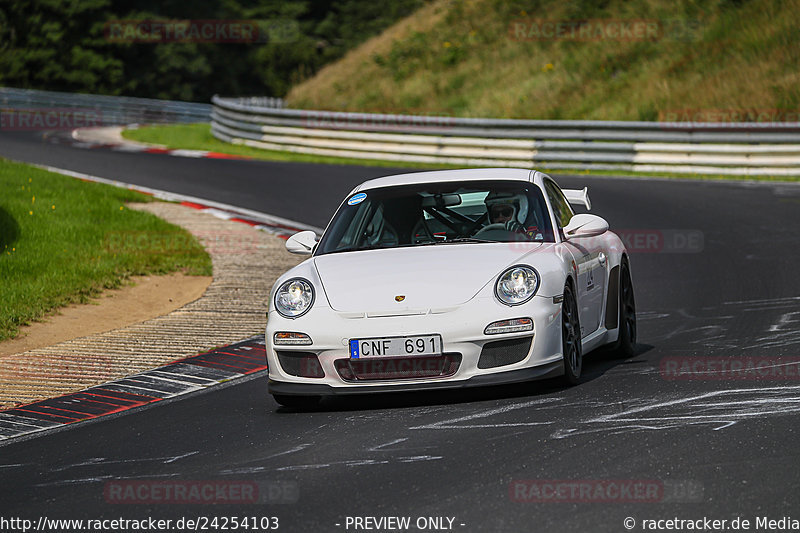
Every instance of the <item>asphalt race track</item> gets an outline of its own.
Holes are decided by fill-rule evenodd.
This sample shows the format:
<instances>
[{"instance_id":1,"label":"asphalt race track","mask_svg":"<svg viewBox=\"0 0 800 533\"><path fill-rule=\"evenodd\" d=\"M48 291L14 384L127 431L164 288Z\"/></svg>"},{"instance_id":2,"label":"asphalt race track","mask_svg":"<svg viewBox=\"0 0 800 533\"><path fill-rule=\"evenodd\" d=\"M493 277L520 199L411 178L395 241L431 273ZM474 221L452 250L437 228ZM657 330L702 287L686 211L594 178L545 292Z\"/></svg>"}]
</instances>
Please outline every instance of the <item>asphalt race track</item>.
<instances>
[{"instance_id":1,"label":"asphalt race track","mask_svg":"<svg viewBox=\"0 0 800 533\"><path fill-rule=\"evenodd\" d=\"M462 531L626 531L622 521L633 517L633 531L641 531L644 519L747 519L754 531L757 518L800 518L800 381L796 367L800 357L800 186L556 176L561 186L589 186L595 212L629 239L639 322L639 354L625 361L594 354L585 361L583 384L567 389L552 381L472 391L329 399L315 413L281 409L266 393L266 374L203 393L0 447L0 500L6 516L88 519L119 518L278 517L280 531L357 531L354 517L410 517L413 532L420 517L446 517L420 525ZM350 187L367 178L393 173L393 169L187 158L81 149L43 143L36 134L0 134L0 155L233 204L323 227ZM231 486L259 486L264 504L226 504L220 494L214 506L142 501L119 503L115 489L152 481L227 483ZM692 375L676 380L670 369L690 356L718 366L733 360L770 362L766 375ZM611 483L656 487L656 492L612 494ZM580 480L594 492L568 493L563 487ZM553 486L562 481L562 496L534 489Z\"/></svg>"}]
</instances>

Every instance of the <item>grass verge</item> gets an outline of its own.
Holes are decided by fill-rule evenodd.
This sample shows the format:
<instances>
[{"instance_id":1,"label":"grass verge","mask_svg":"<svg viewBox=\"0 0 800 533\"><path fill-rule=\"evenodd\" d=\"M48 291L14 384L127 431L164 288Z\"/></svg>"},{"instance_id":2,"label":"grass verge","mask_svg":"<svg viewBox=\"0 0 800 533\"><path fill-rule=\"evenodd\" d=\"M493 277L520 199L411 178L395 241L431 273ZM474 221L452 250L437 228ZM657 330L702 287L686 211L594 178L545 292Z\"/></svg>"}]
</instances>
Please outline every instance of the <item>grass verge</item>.
<instances>
[{"instance_id":1,"label":"grass verge","mask_svg":"<svg viewBox=\"0 0 800 533\"><path fill-rule=\"evenodd\" d=\"M122 131L123 137L140 142L159 144L171 149L182 149L205 150L262 160L381 167L420 169L441 169L474 168L463 165L416 163L321 156L266 150L227 143L214 138L207 123L146 126ZM743 176L708 174L693 174L658 172L647 173L611 170L593 170L589 171L561 169L550 170L544 165L536 165L537 170L551 174L646 177L654 177L678 179L782 181L798 182L800 177L794 176ZM525 162L520 162L520 166L526 166Z\"/></svg>"},{"instance_id":2,"label":"grass verge","mask_svg":"<svg viewBox=\"0 0 800 533\"><path fill-rule=\"evenodd\" d=\"M189 233L150 214L128 209L124 203L153 201L148 195L106 185L82 181L0 158L0 180L2 192L0 196L0 341L14 337L19 327L41 318L54 309L72 303L85 303L103 289L119 287L129 276L166 273L181 270L192 275L211 275L211 261L204 249Z\"/></svg>"}]
</instances>

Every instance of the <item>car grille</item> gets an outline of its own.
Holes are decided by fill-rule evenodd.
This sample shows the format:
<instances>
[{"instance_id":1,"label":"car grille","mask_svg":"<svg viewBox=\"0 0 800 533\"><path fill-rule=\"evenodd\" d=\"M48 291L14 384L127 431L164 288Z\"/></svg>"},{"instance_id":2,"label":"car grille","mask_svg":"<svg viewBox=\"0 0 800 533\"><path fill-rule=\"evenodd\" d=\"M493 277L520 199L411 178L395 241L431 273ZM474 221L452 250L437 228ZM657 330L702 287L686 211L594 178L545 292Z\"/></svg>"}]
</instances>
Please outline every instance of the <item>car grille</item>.
<instances>
[{"instance_id":1,"label":"car grille","mask_svg":"<svg viewBox=\"0 0 800 533\"><path fill-rule=\"evenodd\" d=\"M417 357L368 358L360 359L342 359L335 361L335 366L342 379L349 382L362 381L408 379L416 379L451 376L455 374L461 362L461 353L447 353L440 356Z\"/></svg>"},{"instance_id":2,"label":"car grille","mask_svg":"<svg viewBox=\"0 0 800 533\"><path fill-rule=\"evenodd\" d=\"M482 349L478 364L478 368L483 369L497 367L516 363L523 360L529 353L533 337L529 336L527 337L517 338L486 343Z\"/></svg>"},{"instance_id":3,"label":"car grille","mask_svg":"<svg viewBox=\"0 0 800 533\"><path fill-rule=\"evenodd\" d=\"M285 372L290 375L299 377L320 378L324 377L324 372L321 366L317 355L312 352L288 351L276 351L280 365Z\"/></svg>"}]
</instances>

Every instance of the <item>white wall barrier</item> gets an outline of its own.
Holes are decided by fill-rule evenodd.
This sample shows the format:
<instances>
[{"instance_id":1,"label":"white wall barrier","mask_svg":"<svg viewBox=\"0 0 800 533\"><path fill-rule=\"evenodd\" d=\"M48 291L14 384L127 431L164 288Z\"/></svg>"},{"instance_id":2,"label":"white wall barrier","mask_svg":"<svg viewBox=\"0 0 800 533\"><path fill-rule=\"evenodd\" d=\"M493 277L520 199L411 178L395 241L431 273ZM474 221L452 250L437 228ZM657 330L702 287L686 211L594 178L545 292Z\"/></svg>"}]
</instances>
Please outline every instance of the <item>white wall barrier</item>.
<instances>
[{"instance_id":1,"label":"white wall barrier","mask_svg":"<svg viewBox=\"0 0 800 533\"><path fill-rule=\"evenodd\" d=\"M657 172L741 175L800 175L800 122L762 123L717 123L525 120L464 118L336 112L292 109L267 105L257 99L233 99L214 96L211 115L212 133L219 140L270 150L349 158L481 166L511 166L582 170L594 169Z\"/></svg>"}]
</instances>

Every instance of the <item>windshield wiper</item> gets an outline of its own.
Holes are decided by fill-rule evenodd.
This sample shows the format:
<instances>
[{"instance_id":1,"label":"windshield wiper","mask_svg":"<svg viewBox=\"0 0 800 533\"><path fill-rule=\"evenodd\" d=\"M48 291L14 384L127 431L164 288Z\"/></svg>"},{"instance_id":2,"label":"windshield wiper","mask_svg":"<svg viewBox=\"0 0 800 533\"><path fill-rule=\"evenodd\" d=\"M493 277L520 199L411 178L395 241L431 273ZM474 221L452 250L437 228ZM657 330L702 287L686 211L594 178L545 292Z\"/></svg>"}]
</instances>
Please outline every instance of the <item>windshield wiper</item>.
<instances>
[{"instance_id":1,"label":"windshield wiper","mask_svg":"<svg viewBox=\"0 0 800 533\"><path fill-rule=\"evenodd\" d=\"M356 251L360 251L380 249L388 249L397 247L395 246L382 246L377 244L375 245L357 246L353 246L337 249L332 250L325 253L335 253Z\"/></svg>"},{"instance_id":2,"label":"windshield wiper","mask_svg":"<svg viewBox=\"0 0 800 533\"><path fill-rule=\"evenodd\" d=\"M471 237L460 237L451 239L434 241L430 242L420 243L417 245L433 245L442 244L465 243L496 243L501 241L488 240Z\"/></svg>"}]
</instances>

